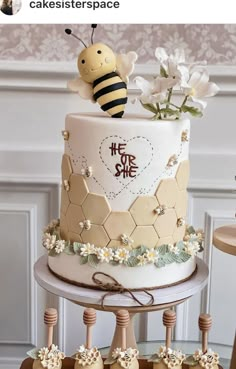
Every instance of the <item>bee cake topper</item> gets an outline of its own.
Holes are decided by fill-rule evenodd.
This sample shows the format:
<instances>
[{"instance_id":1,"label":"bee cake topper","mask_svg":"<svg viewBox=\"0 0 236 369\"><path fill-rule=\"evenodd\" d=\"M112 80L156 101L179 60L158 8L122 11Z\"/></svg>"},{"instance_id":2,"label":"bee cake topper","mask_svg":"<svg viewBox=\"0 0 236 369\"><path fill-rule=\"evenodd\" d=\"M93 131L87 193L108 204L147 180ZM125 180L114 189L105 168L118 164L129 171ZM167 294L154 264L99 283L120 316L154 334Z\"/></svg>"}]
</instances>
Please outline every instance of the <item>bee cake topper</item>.
<instances>
[{"instance_id":1,"label":"bee cake topper","mask_svg":"<svg viewBox=\"0 0 236 369\"><path fill-rule=\"evenodd\" d=\"M112 117L117 118L121 118L124 113L125 104L127 103L127 88L128 78L132 73L134 69L134 64L137 59L137 55L135 52L131 51L126 54L122 54L116 55L110 47L102 43L93 43L94 32L97 25L92 24L91 45L87 46L85 42L80 38L73 34L72 30L66 28L65 32L78 40L83 44L84 48L78 56L77 65L79 72L79 76L75 79L68 82L68 88L74 92L78 92L81 97L85 99L89 99L93 102L98 102L102 110L106 112Z\"/></svg>"}]
</instances>

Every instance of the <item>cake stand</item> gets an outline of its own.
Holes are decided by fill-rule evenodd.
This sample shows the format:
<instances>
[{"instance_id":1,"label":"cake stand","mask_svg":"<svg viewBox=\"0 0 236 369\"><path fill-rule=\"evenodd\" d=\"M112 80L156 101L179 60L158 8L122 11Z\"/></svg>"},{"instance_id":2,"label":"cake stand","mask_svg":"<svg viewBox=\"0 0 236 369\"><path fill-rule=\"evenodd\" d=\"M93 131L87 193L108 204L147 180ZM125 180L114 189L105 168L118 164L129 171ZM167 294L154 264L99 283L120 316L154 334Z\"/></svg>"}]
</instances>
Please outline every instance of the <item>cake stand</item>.
<instances>
[{"instance_id":1,"label":"cake stand","mask_svg":"<svg viewBox=\"0 0 236 369\"><path fill-rule=\"evenodd\" d=\"M103 307L101 303L103 297L106 291L97 290L80 287L70 284L59 279L50 272L47 263L47 255L44 255L35 263L34 270L35 279L41 287L54 294L65 298L81 306L94 308L97 310L103 310L115 313L121 309L125 309L129 311L131 317L129 326L127 330L127 343L128 347L136 347L136 343L133 326L133 318L136 313L155 311L165 309L179 304L200 291L206 285L208 276L208 267L201 259L197 258L197 267L195 273L187 280L179 284L173 286L151 290L154 302L151 306L141 306L127 293L120 294L116 293L106 296ZM121 341L120 328L116 328L110 350L110 354L115 347L120 347ZM135 297L143 304L147 304L150 298L142 291L134 292Z\"/></svg>"},{"instance_id":2,"label":"cake stand","mask_svg":"<svg viewBox=\"0 0 236 369\"><path fill-rule=\"evenodd\" d=\"M225 226L218 228L214 231L213 238L213 242L214 246L223 252L236 256L236 225L227 225L229 226ZM231 360L230 369L235 369L236 367L236 334L235 336L234 343Z\"/></svg>"}]
</instances>

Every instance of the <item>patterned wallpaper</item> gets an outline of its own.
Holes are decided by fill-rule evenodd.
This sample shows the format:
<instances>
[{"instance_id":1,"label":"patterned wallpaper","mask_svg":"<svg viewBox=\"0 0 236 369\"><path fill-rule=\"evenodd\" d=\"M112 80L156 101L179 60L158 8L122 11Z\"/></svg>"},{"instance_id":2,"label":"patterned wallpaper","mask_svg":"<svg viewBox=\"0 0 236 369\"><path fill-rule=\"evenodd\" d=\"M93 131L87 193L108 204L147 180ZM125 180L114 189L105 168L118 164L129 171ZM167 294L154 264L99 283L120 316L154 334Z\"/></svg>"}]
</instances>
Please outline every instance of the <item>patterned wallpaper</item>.
<instances>
[{"instance_id":1,"label":"patterned wallpaper","mask_svg":"<svg viewBox=\"0 0 236 369\"><path fill-rule=\"evenodd\" d=\"M139 63L152 63L154 60L154 51L157 46L162 46L170 50L172 50L178 47L184 48L189 61L198 60L207 60L209 64L236 64L236 25L155 25L151 24L145 25L111 24L113 25L99 25L95 34L94 41L102 41L113 47L114 51L121 52L132 50L137 52L139 56ZM75 60L77 53L81 50L80 43L73 38L66 35L64 30L69 25L0 25L0 60L57 61L66 61ZM91 31L90 25L70 25L75 34L82 38L85 42L89 42Z\"/></svg>"}]
</instances>

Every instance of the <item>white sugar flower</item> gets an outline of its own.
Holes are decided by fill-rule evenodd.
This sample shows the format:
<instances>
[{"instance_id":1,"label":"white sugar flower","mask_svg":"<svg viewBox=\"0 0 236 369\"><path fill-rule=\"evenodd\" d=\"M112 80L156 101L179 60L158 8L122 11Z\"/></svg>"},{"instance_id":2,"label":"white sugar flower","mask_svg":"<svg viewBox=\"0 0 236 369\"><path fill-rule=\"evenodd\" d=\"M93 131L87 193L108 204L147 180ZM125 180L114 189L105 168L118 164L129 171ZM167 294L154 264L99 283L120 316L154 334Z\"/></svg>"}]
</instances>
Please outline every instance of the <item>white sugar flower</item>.
<instances>
[{"instance_id":1,"label":"white sugar flower","mask_svg":"<svg viewBox=\"0 0 236 369\"><path fill-rule=\"evenodd\" d=\"M113 350L112 354L112 358L117 359L115 358L119 357L122 351L121 348L117 348Z\"/></svg>"},{"instance_id":2,"label":"white sugar flower","mask_svg":"<svg viewBox=\"0 0 236 369\"><path fill-rule=\"evenodd\" d=\"M206 102L201 100L202 98L211 97L215 95L219 91L219 87L214 83L213 82L209 82L209 76L206 70L201 70L203 71L195 71L191 76L185 87L183 87L183 91L185 95L189 97L189 99L196 103L198 103L202 108L203 109L205 108L207 104Z\"/></svg>"},{"instance_id":3,"label":"white sugar flower","mask_svg":"<svg viewBox=\"0 0 236 369\"><path fill-rule=\"evenodd\" d=\"M95 246L93 244L87 243L88 244L83 244L83 248L82 246L80 254L82 256L87 256L91 254L96 254Z\"/></svg>"},{"instance_id":4,"label":"white sugar flower","mask_svg":"<svg viewBox=\"0 0 236 369\"><path fill-rule=\"evenodd\" d=\"M153 263L158 261L159 256L158 251L153 248L151 249L146 251L145 255L147 259L148 262L153 262Z\"/></svg>"},{"instance_id":5,"label":"white sugar flower","mask_svg":"<svg viewBox=\"0 0 236 369\"><path fill-rule=\"evenodd\" d=\"M44 247L48 250L52 250L55 246L56 242L56 236L54 235L50 235L49 233L45 233L43 236L42 242Z\"/></svg>"},{"instance_id":6,"label":"white sugar flower","mask_svg":"<svg viewBox=\"0 0 236 369\"><path fill-rule=\"evenodd\" d=\"M186 64L185 58L185 54L183 49L176 49L174 53L175 54L172 54L168 55L164 48L158 47L155 52L155 55L160 64L165 71L166 75L175 79L175 85L178 81L178 83L183 84L189 79L189 69Z\"/></svg>"},{"instance_id":7,"label":"white sugar flower","mask_svg":"<svg viewBox=\"0 0 236 369\"><path fill-rule=\"evenodd\" d=\"M143 255L138 255L137 257L138 261L139 259L138 266L142 266L147 264L148 262L148 260L145 254Z\"/></svg>"},{"instance_id":8,"label":"white sugar flower","mask_svg":"<svg viewBox=\"0 0 236 369\"><path fill-rule=\"evenodd\" d=\"M40 349L38 353L38 356L41 361L45 360L47 358L49 351L50 350L46 347L44 347Z\"/></svg>"},{"instance_id":9,"label":"white sugar flower","mask_svg":"<svg viewBox=\"0 0 236 369\"><path fill-rule=\"evenodd\" d=\"M167 99L166 98L167 94L167 90L172 87L176 84L176 81L172 78L157 77L151 81L148 81L142 77L137 77L136 76L135 81L139 89L140 88L142 92L142 93L139 99L143 104L156 104L162 102Z\"/></svg>"},{"instance_id":10,"label":"white sugar flower","mask_svg":"<svg viewBox=\"0 0 236 369\"><path fill-rule=\"evenodd\" d=\"M198 242L197 241L191 242L187 241L189 242L184 242L184 252L185 252L190 255L192 256L196 255L199 251L200 250L200 246Z\"/></svg>"},{"instance_id":11,"label":"white sugar flower","mask_svg":"<svg viewBox=\"0 0 236 369\"><path fill-rule=\"evenodd\" d=\"M56 245L55 249L56 253L60 254L61 253L64 251L65 247L65 241L63 240L58 240L57 242L56 240Z\"/></svg>"},{"instance_id":12,"label":"white sugar flower","mask_svg":"<svg viewBox=\"0 0 236 369\"><path fill-rule=\"evenodd\" d=\"M120 248L116 250L115 249L115 254L114 256L115 260L119 261L119 263L124 263L122 262L127 261L130 255L128 250L127 249L123 247L124 248Z\"/></svg>"},{"instance_id":13,"label":"white sugar flower","mask_svg":"<svg viewBox=\"0 0 236 369\"><path fill-rule=\"evenodd\" d=\"M176 255L178 255L180 253L180 249L175 245L177 244L168 244L168 250Z\"/></svg>"},{"instance_id":14,"label":"white sugar flower","mask_svg":"<svg viewBox=\"0 0 236 369\"><path fill-rule=\"evenodd\" d=\"M108 263L113 259L114 253L113 255L113 250L110 248L104 247L102 248L98 248L97 251L97 255L98 259L102 262L106 262Z\"/></svg>"},{"instance_id":15,"label":"white sugar flower","mask_svg":"<svg viewBox=\"0 0 236 369\"><path fill-rule=\"evenodd\" d=\"M128 246L133 245L131 244L135 241L134 240L130 238L130 237L125 234L122 234L121 236L121 240L123 244Z\"/></svg>"}]
</instances>

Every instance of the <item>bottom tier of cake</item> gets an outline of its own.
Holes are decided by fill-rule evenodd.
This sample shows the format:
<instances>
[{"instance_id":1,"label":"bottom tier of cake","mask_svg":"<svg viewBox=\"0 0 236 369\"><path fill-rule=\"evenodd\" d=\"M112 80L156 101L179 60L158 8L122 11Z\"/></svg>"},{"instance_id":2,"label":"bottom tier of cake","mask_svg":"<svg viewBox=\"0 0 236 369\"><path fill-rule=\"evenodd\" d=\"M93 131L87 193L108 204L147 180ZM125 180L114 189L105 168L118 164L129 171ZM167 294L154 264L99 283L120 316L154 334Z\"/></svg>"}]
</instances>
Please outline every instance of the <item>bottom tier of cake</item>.
<instances>
[{"instance_id":1,"label":"bottom tier of cake","mask_svg":"<svg viewBox=\"0 0 236 369\"><path fill-rule=\"evenodd\" d=\"M81 256L77 255L69 255L62 253L56 257L48 256L48 265L51 271L58 277L73 284L86 287L97 288L101 288L101 285L108 284L113 285L117 283L128 289L136 290L151 289L173 285L182 282L190 277L196 269L196 257L192 256L186 261L182 263L175 263L168 264L158 269L154 264L146 264L146 265L130 267L122 264L114 265L107 263L100 263L94 267L89 264L81 264Z\"/></svg>"}]
</instances>

